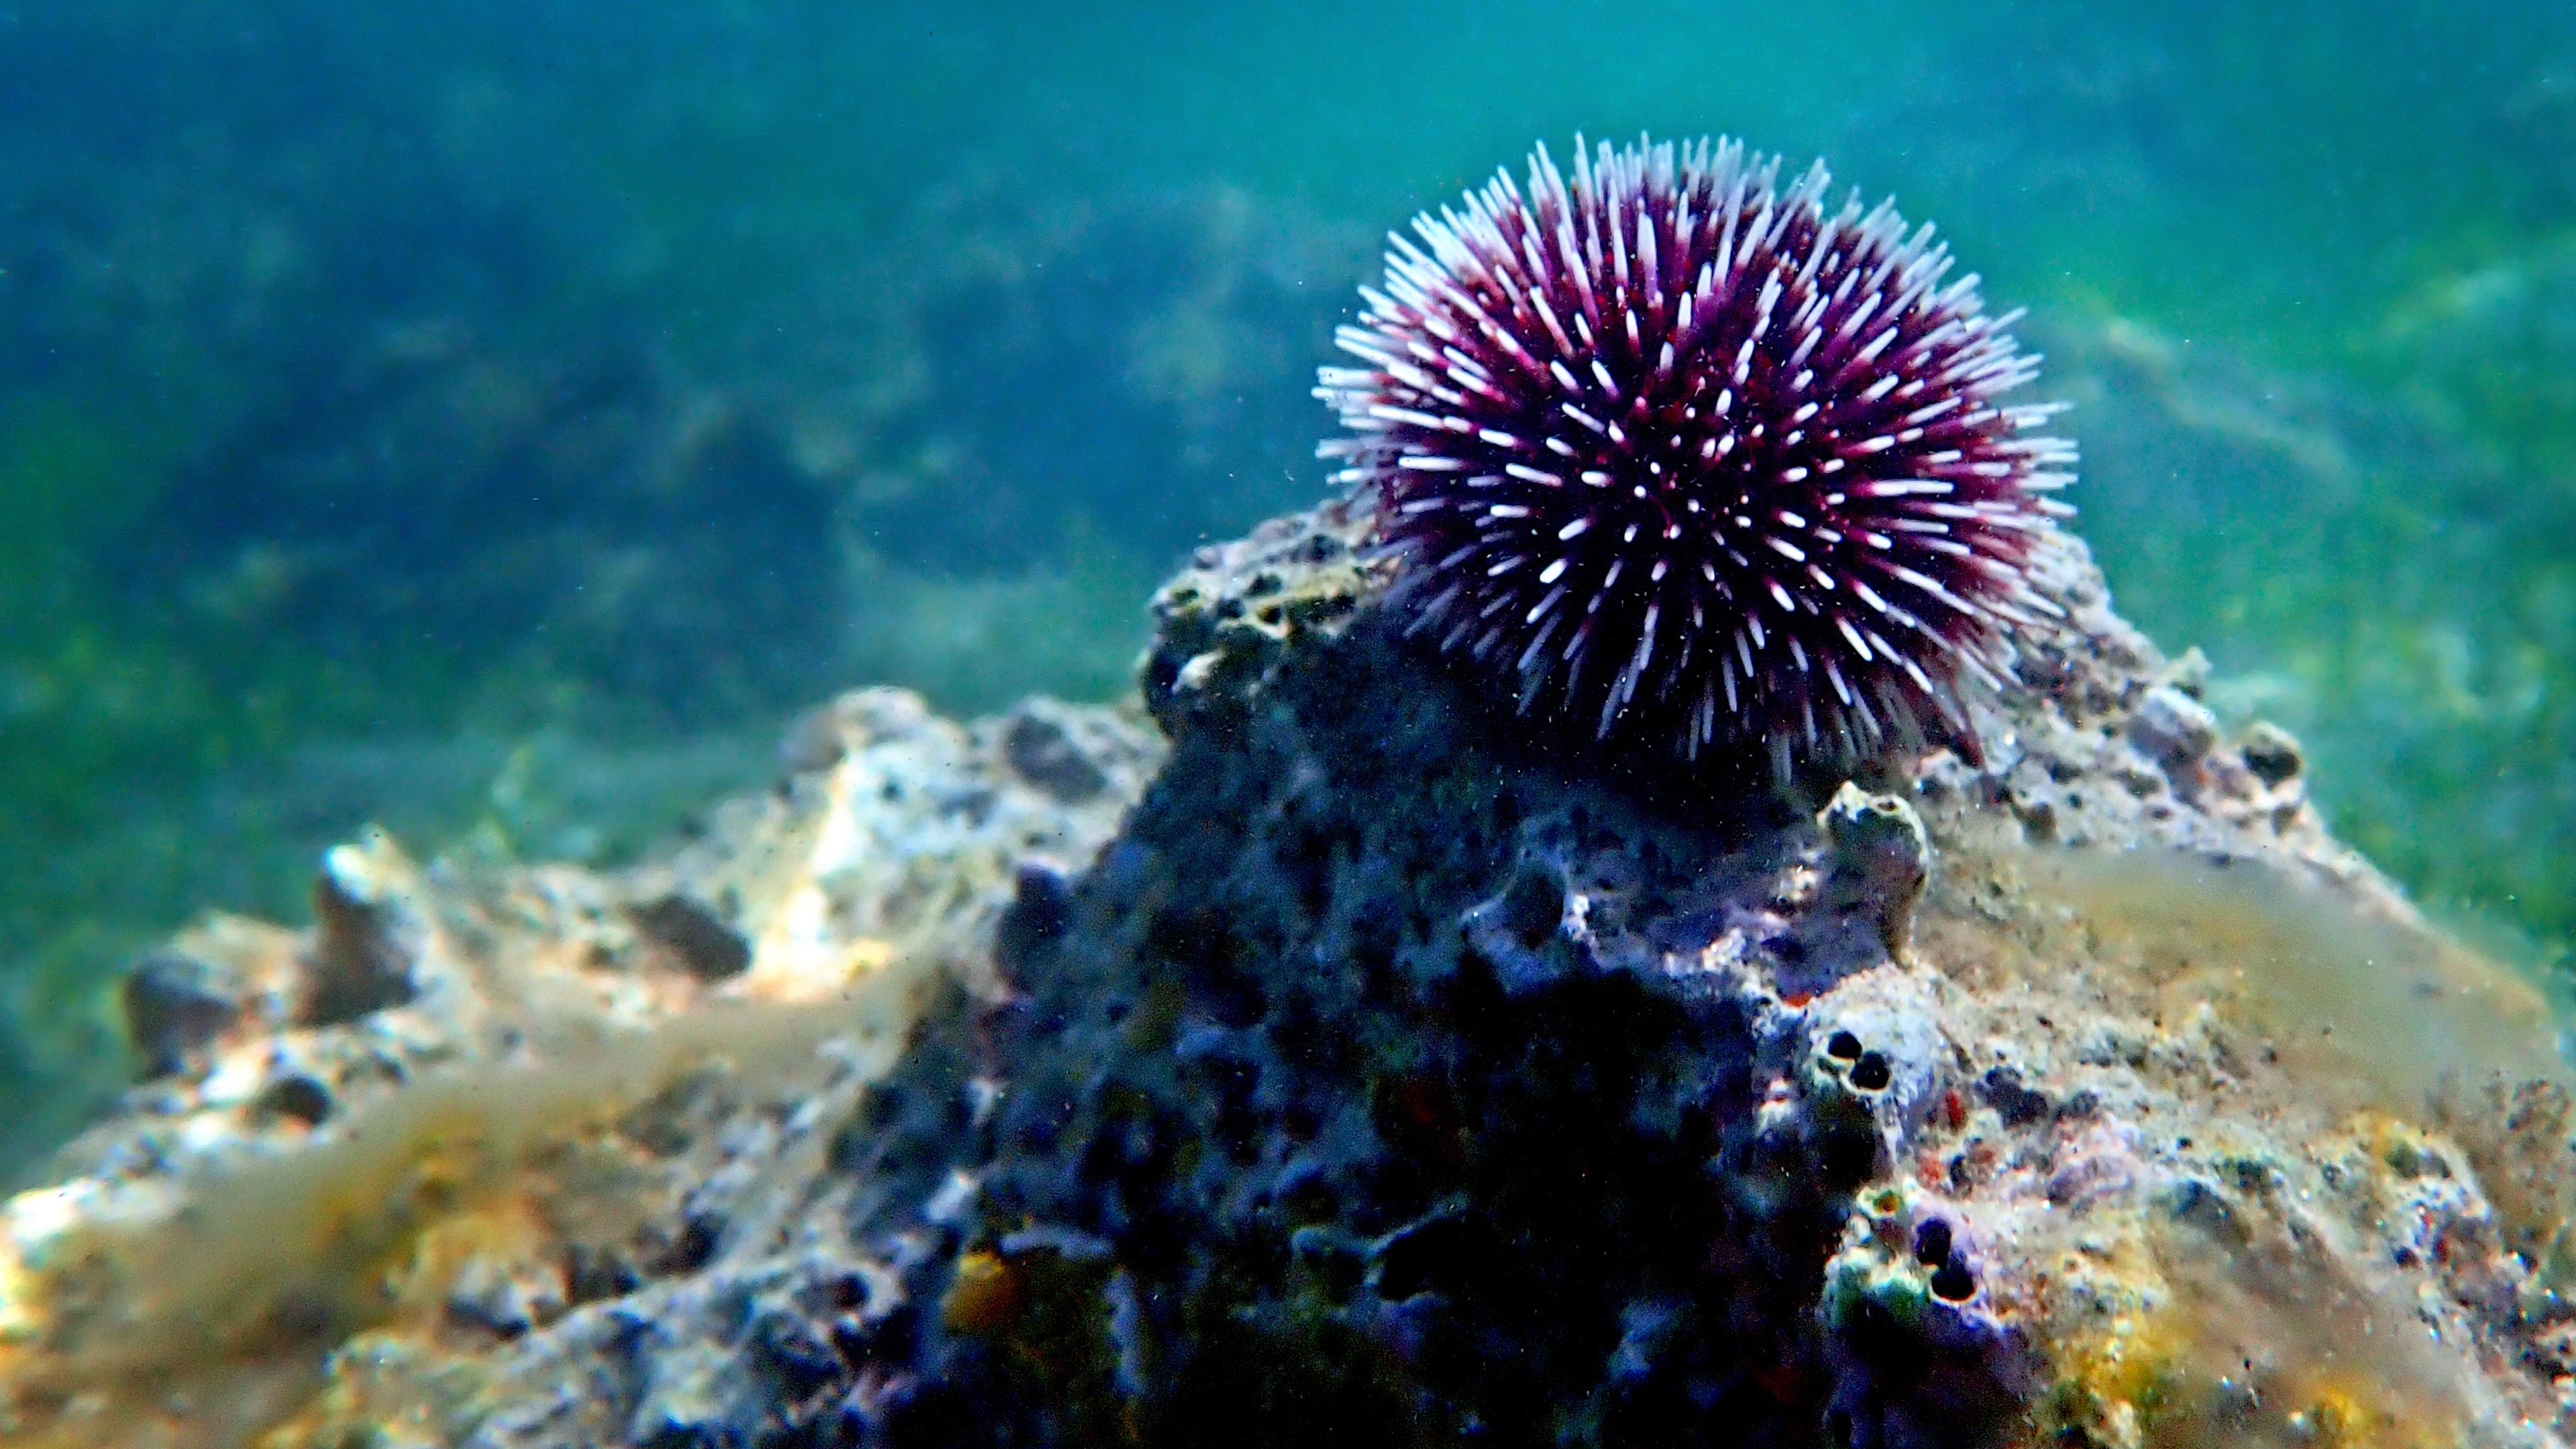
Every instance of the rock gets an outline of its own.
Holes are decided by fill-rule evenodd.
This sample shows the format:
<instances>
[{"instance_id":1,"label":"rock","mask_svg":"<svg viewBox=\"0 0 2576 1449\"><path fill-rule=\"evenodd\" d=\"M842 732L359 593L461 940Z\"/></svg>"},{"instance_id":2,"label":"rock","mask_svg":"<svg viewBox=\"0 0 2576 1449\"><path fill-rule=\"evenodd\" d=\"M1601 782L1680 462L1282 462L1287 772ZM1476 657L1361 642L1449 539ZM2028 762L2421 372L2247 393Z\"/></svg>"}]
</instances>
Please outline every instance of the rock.
<instances>
[{"instance_id":1,"label":"rock","mask_svg":"<svg viewBox=\"0 0 2576 1449\"><path fill-rule=\"evenodd\" d=\"M2267 786L2278 787L2299 776L2305 768L2304 753L2297 739L2286 730L2267 721L2256 721L2245 730L2239 745L2246 767Z\"/></svg>"},{"instance_id":2,"label":"rock","mask_svg":"<svg viewBox=\"0 0 2576 1449\"><path fill-rule=\"evenodd\" d=\"M332 848L312 890L316 932L306 960L307 971L300 1016L314 1026L344 1023L411 999L416 989L413 973L423 927L408 898L411 868L383 832L373 832L362 842Z\"/></svg>"},{"instance_id":3,"label":"rock","mask_svg":"<svg viewBox=\"0 0 2576 1449\"><path fill-rule=\"evenodd\" d=\"M1815 813L1760 771L1700 776L1537 738L1380 615L1364 520L1336 504L1206 549L1156 598L1143 699L1170 741L1161 763L1108 712L952 725L884 691L834 707L836 747L775 795L720 810L708 841L619 879L549 868L479 892L433 868L414 887L417 997L351 1023L273 1032L260 1061L333 1065L337 1108L267 1160L260 1283L320 1204L362 1200L393 1240L285 1256L320 1293L316 1335L338 1344L322 1394L269 1442L332 1445L427 1422L472 1445L1294 1443L2025 1445L2197 1442L2566 1442L2571 1112L2545 1004L2509 973L2436 934L2241 750L2117 615L2079 549L2047 583L2070 625L2029 645L1978 752L1888 762ZM83 1383L64 1304L159 1343L114 1284L160 1234L216 1260L240 1198L147 1168L143 1145L238 1130L205 1106L102 1130L85 1174L12 1203L0 1277L0 1382ZM750 968L713 982L637 944L635 904L737 901ZM352 1262L557 1263L578 1307L516 1299L485 1269L413 1267L409 1318ZM392 1048L408 1030L468 1064L464 1081ZM414 1075L370 1080L347 1067L366 1041ZM465 1141L473 1192L423 1195ZM568 1025L529 1005L570 993L599 1005ZM183 1362L257 1363L251 1336ZM159 1228L100 1238L112 1212Z\"/></svg>"},{"instance_id":4,"label":"rock","mask_svg":"<svg viewBox=\"0 0 2576 1449\"><path fill-rule=\"evenodd\" d=\"M1002 743L1006 760L1022 778L1066 802L1077 803L1096 798L1112 787L1113 773L1099 760L1104 742L1082 738L1080 733L1091 721L1086 713L1050 700L1036 699L1024 701L1011 712L1003 726Z\"/></svg>"},{"instance_id":5,"label":"rock","mask_svg":"<svg viewBox=\"0 0 2576 1449\"><path fill-rule=\"evenodd\" d=\"M1909 937L1912 914L1928 877L1931 849L1927 831L1912 804L1899 795L1871 795L1846 781L1819 818L1829 844L1825 868L1826 909L1864 913L1875 926L1882 943L1891 954L1902 952Z\"/></svg>"},{"instance_id":6,"label":"rock","mask_svg":"<svg viewBox=\"0 0 2576 1449\"><path fill-rule=\"evenodd\" d=\"M121 989L128 1036L142 1060L146 1077L177 1073L241 1017L248 985L227 964L165 947L147 952L130 968Z\"/></svg>"},{"instance_id":7,"label":"rock","mask_svg":"<svg viewBox=\"0 0 2576 1449\"><path fill-rule=\"evenodd\" d=\"M795 1209L774 1193L849 1158L870 1185L898 1166L850 1133L856 1103L921 1014L970 980L989 984L1004 907L1043 901L1105 842L1161 747L1116 711L1053 707L1109 784L1077 807L1027 783L1003 757L1001 721L953 724L903 692L878 689L835 704L835 748L820 768L711 812L703 836L671 855L616 874L555 865L505 869L471 856L415 867L379 832L330 853L309 932L214 916L137 964L137 1044L171 1043L174 1069L58 1156L59 1179L0 1206L0 1438L130 1445L238 1438L241 1425L269 1425L293 1442L338 1442L392 1420L474 1426L487 1442L613 1443L633 1431L774 1419L769 1398L815 1382L839 1348L903 1333L906 1284L885 1262L822 1242L829 1211ZM756 1373L716 1326L788 1293L799 1317L763 1316ZM971 1084L925 1114L970 1132L1000 1088ZM306 1418L273 1396L281 1373L302 1384L327 1349L329 1368ZM726 974L719 929L749 946L748 966ZM815 1238L813 1255L775 1261L781 1233Z\"/></svg>"},{"instance_id":8,"label":"rock","mask_svg":"<svg viewBox=\"0 0 2576 1449\"><path fill-rule=\"evenodd\" d=\"M1014 897L998 922L996 937L996 961L1007 970L1017 968L1031 953L1061 933L1069 922L1072 903L1072 883L1068 872L1059 863L1034 855L1020 863Z\"/></svg>"},{"instance_id":9,"label":"rock","mask_svg":"<svg viewBox=\"0 0 2576 1449\"><path fill-rule=\"evenodd\" d=\"M673 891L632 906L628 912L638 931L674 953L687 970L705 981L719 981L739 975L751 967L752 948L714 906L689 895Z\"/></svg>"},{"instance_id":10,"label":"rock","mask_svg":"<svg viewBox=\"0 0 2576 1449\"><path fill-rule=\"evenodd\" d=\"M943 1318L852 1367L907 1391L873 1397L861 1417L890 1443L1065 1437L1115 1422L1147 1442L1189 1442L1268 1404L1256 1441L1386 1433L1443 1442L1581 1413L1579 1439L1961 1444L2119 1437L2151 1380L2166 1423L2210 1434L2253 1415L2287 1433L2339 1412L2409 1423L2498 1424L2553 1400L2539 1379L2490 1376L2474 1343L2512 1340L2483 1286L2440 1289L2442 1334L2379 1348L2324 1303L2384 1292L2378 1249L2344 1252L2291 1205L2345 1182L2337 1235L2384 1231L2335 1141L2346 1111L2321 1081L2248 1055L2255 1015L2159 1027L2154 964L2119 942L2159 925L2100 894L2060 898L1996 807L2011 781L2051 811L2065 837L2145 849L2181 844L2309 881L2359 917L2404 908L2306 820L2270 817L2261 780L2213 764L2217 727L2079 577L2061 591L2083 631L2028 662L2044 685L2006 702L2014 746L1983 767L1928 761L1914 800L1844 791L1814 825L1759 794L1628 787L1514 731L1370 616L1353 522L1329 509L1208 550L1160 598L1146 691L1176 750L1101 868L1077 882L1068 923L1021 963L985 1069L1008 1083L990 1145L951 1160L977 1184ZM2397 1374L2358 1410L2320 1375L2356 1355ZM2254 1137L2282 1187L2253 1194L2226 1175ZM2095 1304L2170 1304L2114 1343ZM2061 1287L2058 1263L2081 1240L2109 1266ZM2511 1070L2550 1071L2541 1016ZM957 1089L904 1068L888 1088L934 1098ZM2247 1264L2200 1246L2216 1213ZM2177 1192L2208 1194L2202 1213L2148 1212ZM898 1134L879 1147L909 1161L937 1146Z\"/></svg>"},{"instance_id":11,"label":"rock","mask_svg":"<svg viewBox=\"0 0 2576 1449\"><path fill-rule=\"evenodd\" d=\"M309 1127L318 1126L332 1114L335 1102L329 1087L315 1077L299 1073L279 1077L262 1092L253 1104L253 1112L267 1117L288 1119Z\"/></svg>"},{"instance_id":12,"label":"rock","mask_svg":"<svg viewBox=\"0 0 2576 1449\"><path fill-rule=\"evenodd\" d=\"M453 1322L504 1339L515 1338L561 1315L565 1308L562 1283L545 1276L513 1273L507 1265L476 1256L459 1269L449 1287L444 1307Z\"/></svg>"},{"instance_id":13,"label":"rock","mask_svg":"<svg viewBox=\"0 0 2576 1449\"><path fill-rule=\"evenodd\" d=\"M2170 763L2185 764L2205 758L2217 745L2222 734L2215 712L2177 687L2166 685L2149 690L2130 723L2131 737L2148 753Z\"/></svg>"}]
</instances>

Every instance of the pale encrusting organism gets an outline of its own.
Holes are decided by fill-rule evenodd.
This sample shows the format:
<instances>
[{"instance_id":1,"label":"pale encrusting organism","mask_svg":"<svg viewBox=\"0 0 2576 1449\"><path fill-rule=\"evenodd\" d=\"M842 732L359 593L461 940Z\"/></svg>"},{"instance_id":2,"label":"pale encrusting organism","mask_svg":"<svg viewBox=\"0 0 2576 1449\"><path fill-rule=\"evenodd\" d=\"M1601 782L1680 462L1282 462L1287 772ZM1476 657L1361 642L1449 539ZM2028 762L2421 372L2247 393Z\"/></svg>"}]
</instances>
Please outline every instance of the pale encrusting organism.
<instances>
[{"instance_id":1,"label":"pale encrusting organism","mask_svg":"<svg viewBox=\"0 0 2576 1449\"><path fill-rule=\"evenodd\" d=\"M1976 745L1961 691L1995 686L2010 666L2012 638L2056 613L2031 582L2068 509L2048 496L2072 480L2073 446L2034 432L2055 407L1999 401L2037 375L2009 331L2018 314L1986 316L1974 273L1952 278L1953 258L1927 225L1910 231L1891 203L1829 207L1821 162L1782 190L1779 162L1730 141L1585 147L1578 137L1571 179L1538 147L1524 189L1508 173L1391 239L1384 284L1337 340L1362 366L1323 368L1319 390L1350 432L1322 449L1347 463L1339 479L1371 490L1410 628L1510 679L1522 712L1563 716L1599 737L1638 736L1695 758L1714 745L1759 742L1776 758L1851 763L1894 741Z\"/></svg>"}]
</instances>

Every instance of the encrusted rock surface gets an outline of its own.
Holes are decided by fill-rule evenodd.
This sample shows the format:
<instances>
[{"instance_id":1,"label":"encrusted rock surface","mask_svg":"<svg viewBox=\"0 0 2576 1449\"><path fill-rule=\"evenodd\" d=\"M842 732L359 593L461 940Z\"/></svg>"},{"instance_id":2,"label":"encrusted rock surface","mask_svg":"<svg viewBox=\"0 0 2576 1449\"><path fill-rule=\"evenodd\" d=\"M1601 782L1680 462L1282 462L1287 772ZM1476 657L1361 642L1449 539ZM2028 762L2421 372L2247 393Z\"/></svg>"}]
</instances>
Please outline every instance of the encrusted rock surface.
<instances>
[{"instance_id":1,"label":"encrusted rock surface","mask_svg":"<svg viewBox=\"0 0 2576 1449\"><path fill-rule=\"evenodd\" d=\"M504 1347L582 1331L586 1304L632 1305L696 1278L733 1211L778 1212L764 1190L815 1168L792 1152L831 1134L857 1088L883 1072L922 1008L967 981L989 991L995 927L1031 862L1094 854L1162 753L1150 730L1127 714L1042 701L964 728L904 691L866 689L818 710L793 732L778 788L713 810L700 837L661 862L623 872L414 863L381 832L329 853L310 931L215 916L137 963L125 1001L149 1074L120 1113L59 1153L57 1183L20 1194L0 1212L0 1439L13 1444L237 1445L276 1425L287 1443L444 1442L463 1426L522 1417ZM624 1421L560 1439L613 1443Z\"/></svg>"},{"instance_id":2,"label":"encrusted rock surface","mask_svg":"<svg viewBox=\"0 0 2576 1449\"><path fill-rule=\"evenodd\" d=\"M892 694L853 697L801 758L823 770L666 866L615 880L533 871L496 897L433 874L369 895L391 855L333 862L380 955L225 925L146 962L137 1027L183 1075L73 1155L86 1175L16 1204L10 1372L23 1422L61 1426L86 1393L129 1442L202 1442L211 1402L287 1444L653 1445L1150 1443L2555 1444L2576 1420L2566 1088L2548 1012L2516 977L2435 934L2308 809L2297 742L2265 726L2231 742L2196 696L2203 666L2166 660L2117 618L2080 555L2048 583L2073 622L2024 653L2018 687L1982 718L1983 762L1943 753L1854 782L1690 775L1530 737L1373 612L1363 521L1336 504L1209 549L1159 595L1142 685L1170 753L1139 793L1153 750L1106 714L1035 705L968 738ZM119 1291L62 1265L137 1261L100 1224L145 1188L224 1201L215 1179L137 1157L197 1131L207 1152L326 1164L310 1144L422 1097L424 1045L519 1069L566 1101L463 1172L435 1130L366 1173L269 1171L275 1206L398 1187L416 1229L358 1256L319 1254L303 1344L331 1351L318 1385L231 1344L225 1395L143 1406L70 1337ZM546 1003L568 982L591 989L588 1022L625 1012L665 1044L646 1070L564 1075L587 1048ZM408 996L340 1026L302 1006L324 961L397 961ZM470 1213L423 1205L424 1162L466 1182ZM758 1034L722 1028L716 998L767 996ZM573 963L500 975L451 964L565 954ZM236 1064L297 1060L322 1097ZM374 1273L394 1302L351 1307Z\"/></svg>"}]
</instances>

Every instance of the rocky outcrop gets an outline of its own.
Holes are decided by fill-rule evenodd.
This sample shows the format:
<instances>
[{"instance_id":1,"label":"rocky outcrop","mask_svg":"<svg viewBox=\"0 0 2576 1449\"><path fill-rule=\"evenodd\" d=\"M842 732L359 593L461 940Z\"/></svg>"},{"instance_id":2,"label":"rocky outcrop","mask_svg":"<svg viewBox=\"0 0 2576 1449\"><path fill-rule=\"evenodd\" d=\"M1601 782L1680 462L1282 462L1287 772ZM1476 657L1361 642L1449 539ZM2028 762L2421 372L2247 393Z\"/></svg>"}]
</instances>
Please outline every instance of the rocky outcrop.
<instances>
[{"instance_id":1,"label":"rocky outcrop","mask_svg":"<svg viewBox=\"0 0 2576 1449\"><path fill-rule=\"evenodd\" d=\"M0 1437L13 1444L239 1444L264 1427L310 1443L383 1418L439 1440L528 1412L554 1385L516 1376L540 1342L629 1311L658 1287L698 1282L746 1197L778 1224L773 1189L821 1166L794 1154L831 1136L856 1094L889 1066L922 1010L971 984L989 994L997 919L1030 873L1096 853L1161 752L1131 715L1043 702L962 728L900 690L848 694L796 727L777 789L711 811L698 838L660 862L621 873L413 862L381 832L331 851L317 882L311 930L215 916L138 962L124 997L150 1075L118 1113L58 1154L55 1183L12 1198L0 1218ZM614 1442L624 1419L561 1442Z\"/></svg>"},{"instance_id":2,"label":"rocky outcrop","mask_svg":"<svg viewBox=\"0 0 2576 1449\"><path fill-rule=\"evenodd\" d=\"M2226 737L2197 677L2119 621L2080 553L2048 585L2071 619L1981 718L1982 760L1941 753L1847 781L1681 772L1540 735L1410 646L1375 598L1362 521L1337 504L1206 551L1159 595L1142 684L1166 757L1105 715L1037 706L966 736L887 694L853 701L798 784L662 868L614 880L535 871L493 897L431 874L370 906L397 961L410 996L338 1026L267 1017L208 1033L209 1001L292 1002L246 950L182 942L224 971L147 962L152 1041L183 1073L77 1156L85 1175L16 1204L10 1372L23 1424L60 1426L87 1394L97 1423L177 1434L221 1404L287 1443L634 1444L1043 1443L2552 1444L2568 1412L2567 1095L2548 1012L2519 979L2430 930L2308 808L2298 745L2277 728ZM211 1141L264 1143L242 1175L284 1221L366 1191L367 1253L307 1253L309 1292L186 1364L198 1416L118 1394L74 1326L126 1303L135 1262L170 1262L171 1229L102 1226L145 1185L202 1205L247 1191L133 1155L174 1120ZM307 1072L343 1109L203 1117L243 1053L388 1038L470 1000L476 1057L546 1109L477 1136L361 1127L456 1120L436 1071ZM546 1028L566 982L651 1022L639 1039ZM291 1329L332 1348L319 1383L279 1367ZM253 934L283 960L320 961L313 938ZM441 962L552 961L501 976ZM718 1010L768 992L769 1015Z\"/></svg>"},{"instance_id":3,"label":"rocky outcrop","mask_svg":"<svg viewBox=\"0 0 2576 1449\"><path fill-rule=\"evenodd\" d=\"M1793 805L1766 782L1680 779L1520 733L1504 711L1435 673L1373 612L1357 523L1331 508L1212 552L1161 594L1144 685L1175 752L1051 940L1006 964L1023 995L996 1016L986 1070L1009 1085L958 1169L977 1195L936 1321L873 1366L910 1387L860 1416L887 1438L1251 1440L1854 1443L2545 1440L2557 1401L2534 1337L2561 1311L2545 1265L2561 1206L2499 1211L2471 1185L2518 1153L2554 1151L2561 1075L2544 1011L2521 983L2426 932L2379 878L2321 830L2279 730L2228 743L2178 667L2114 617L2088 564L2051 581L2076 623L2024 659L2025 690L1998 707L1982 765L1943 753L1902 777ZM2515 1092L2540 1108L2520 1128L2441 1135L2434 1110ZM890 1091L946 1091L907 1068Z\"/></svg>"}]
</instances>

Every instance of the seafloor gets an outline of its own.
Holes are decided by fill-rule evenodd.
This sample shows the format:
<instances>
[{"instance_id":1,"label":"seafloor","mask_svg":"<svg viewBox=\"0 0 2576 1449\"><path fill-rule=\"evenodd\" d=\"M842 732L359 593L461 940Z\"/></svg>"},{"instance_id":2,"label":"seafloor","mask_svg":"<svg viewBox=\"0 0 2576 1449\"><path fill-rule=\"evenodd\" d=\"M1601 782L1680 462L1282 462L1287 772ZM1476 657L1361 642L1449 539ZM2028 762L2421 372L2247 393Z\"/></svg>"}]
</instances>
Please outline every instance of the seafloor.
<instances>
[{"instance_id":1,"label":"seafloor","mask_svg":"<svg viewBox=\"0 0 2576 1449\"><path fill-rule=\"evenodd\" d=\"M675 855L629 871L412 862L380 836L332 852L310 930L210 919L140 964L126 1000L152 1078L6 1209L0 1252L0 1411L11 1443L101 1445L1576 1444L2549 1445L2576 1430L2576 1303L2568 1302L2569 1095L2547 1011L2524 981L2436 932L2316 818L2297 741L2269 726L2222 732L2196 658L2169 660L2115 615L2089 561L2044 581L2073 622L2027 648L1981 752L1888 763L1862 782L1689 775L1533 738L1385 626L1354 518L1336 504L1205 551L1156 597L1139 712L1038 703L963 726L892 690L848 695L801 726L776 790L726 806Z\"/></svg>"}]
</instances>

